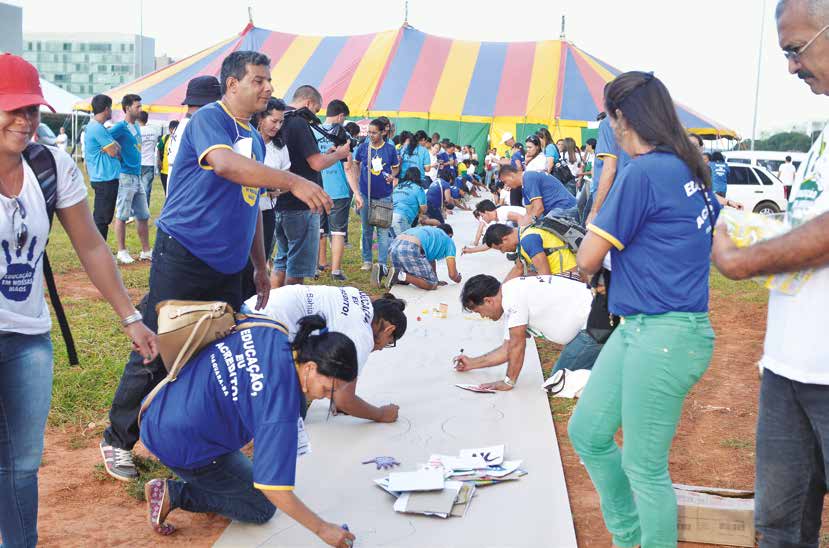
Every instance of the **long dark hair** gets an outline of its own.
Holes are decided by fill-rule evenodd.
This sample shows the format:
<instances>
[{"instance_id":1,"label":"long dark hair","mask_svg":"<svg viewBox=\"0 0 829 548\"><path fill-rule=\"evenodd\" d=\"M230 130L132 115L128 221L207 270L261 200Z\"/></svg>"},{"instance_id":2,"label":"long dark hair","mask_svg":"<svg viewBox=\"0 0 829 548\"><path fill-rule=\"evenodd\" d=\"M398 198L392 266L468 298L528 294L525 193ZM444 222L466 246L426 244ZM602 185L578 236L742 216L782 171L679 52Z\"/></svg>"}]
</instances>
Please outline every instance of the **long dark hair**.
<instances>
[{"instance_id":1,"label":"long dark hair","mask_svg":"<svg viewBox=\"0 0 829 548\"><path fill-rule=\"evenodd\" d=\"M402 146L405 142L406 143L406 147L404 151L404 156L412 156L419 145L415 137L411 132L407 131L400 132L400 142ZM408 139L408 144L406 142Z\"/></svg>"},{"instance_id":2,"label":"long dark hair","mask_svg":"<svg viewBox=\"0 0 829 548\"><path fill-rule=\"evenodd\" d=\"M409 167L406 171L402 179L399 181L398 186L409 184L414 184L418 186L422 186L422 182L421 178L420 171L417 167Z\"/></svg>"},{"instance_id":3,"label":"long dark hair","mask_svg":"<svg viewBox=\"0 0 829 548\"><path fill-rule=\"evenodd\" d=\"M549 131L546 127L542 127L536 131L536 135L539 139L543 141L544 149L547 145L554 144L552 136Z\"/></svg>"},{"instance_id":4,"label":"long dark hair","mask_svg":"<svg viewBox=\"0 0 829 548\"><path fill-rule=\"evenodd\" d=\"M297 362L302 363L313 361L317 366L317 370L321 375L338 379L345 382L351 382L357 377L358 365L356 347L351 339L342 333L327 331L325 319L319 315L311 315L301 318L298 322L298 330L291 347L297 352ZM316 335L311 334L316 331L320 332Z\"/></svg>"},{"instance_id":5,"label":"long dark hair","mask_svg":"<svg viewBox=\"0 0 829 548\"><path fill-rule=\"evenodd\" d=\"M286 109L286 104L280 99L274 98L270 98L267 103L265 110L264 110L253 115L252 121L253 125L258 129L260 124L263 119L271 114L275 110L284 112ZM281 127L274 137L272 141L277 148L281 149L285 146L282 137Z\"/></svg>"},{"instance_id":6,"label":"long dark hair","mask_svg":"<svg viewBox=\"0 0 829 548\"><path fill-rule=\"evenodd\" d=\"M407 328L407 319L404 312L406 305L405 301L397 298L389 292L372 302L374 311L373 322L378 322L384 320L388 322L395 327L394 336L395 341L399 340L405 333Z\"/></svg>"},{"instance_id":7,"label":"long dark hair","mask_svg":"<svg viewBox=\"0 0 829 548\"><path fill-rule=\"evenodd\" d=\"M710 187L710 169L705 164L701 154L690 142L686 132L679 120L674 103L665 85L651 73L632 71L620 75L606 86L604 95L605 109L610 117L617 119L620 110L633 129L643 141L659 150L671 152L677 156L687 165L696 181L706 189Z\"/></svg>"}]
</instances>

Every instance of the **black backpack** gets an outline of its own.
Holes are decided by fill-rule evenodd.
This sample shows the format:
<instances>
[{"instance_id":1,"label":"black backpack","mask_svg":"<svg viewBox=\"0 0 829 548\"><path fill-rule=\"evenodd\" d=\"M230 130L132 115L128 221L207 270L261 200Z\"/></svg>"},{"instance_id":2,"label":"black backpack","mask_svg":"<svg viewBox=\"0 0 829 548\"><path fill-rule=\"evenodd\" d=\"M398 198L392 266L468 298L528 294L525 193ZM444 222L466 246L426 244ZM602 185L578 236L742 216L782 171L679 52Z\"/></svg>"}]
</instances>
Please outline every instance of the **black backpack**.
<instances>
[{"instance_id":1,"label":"black backpack","mask_svg":"<svg viewBox=\"0 0 829 548\"><path fill-rule=\"evenodd\" d=\"M566 185L568 183L575 180L575 177L567 164L563 160L558 162L554 167L552 171L552 175L560 181L561 183Z\"/></svg>"},{"instance_id":2,"label":"black backpack","mask_svg":"<svg viewBox=\"0 0 829 548\"><path fill-rule=\"evenodd\" d=\"M52 153L45 145L31 142L23 152L23 158L30 167L35 175L45 200L50 230L52 225L57 199L57 168L55 159ZM48 257L44 247L43 264L43 272L51 302L66 345L69 363L76 366L79 362L74 342L67 318L58 294L53 273Z\"/></svg>"}]
</instances>

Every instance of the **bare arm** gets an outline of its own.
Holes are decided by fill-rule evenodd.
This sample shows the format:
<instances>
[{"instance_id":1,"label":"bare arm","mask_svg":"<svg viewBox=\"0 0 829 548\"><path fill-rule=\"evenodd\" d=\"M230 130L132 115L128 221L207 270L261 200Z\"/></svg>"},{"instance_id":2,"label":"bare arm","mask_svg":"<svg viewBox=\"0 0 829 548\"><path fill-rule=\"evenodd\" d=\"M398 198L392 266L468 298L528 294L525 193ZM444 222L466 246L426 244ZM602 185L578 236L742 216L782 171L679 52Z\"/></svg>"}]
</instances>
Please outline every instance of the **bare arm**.
<instances>
[{"instance_id":1,"label":"bare arm","mask_svg":"<svg viewBox=\"0 0 829 548\"><path fill-rule=\"evenodd\" d=\"M313 170L320 172L333 165L338 161L346 159L350 153L350 145L347 143L338 147L331 152L325 154L319 153L314 154L306 158L306 161Z\"/></svg>"},{"instance_id":2,"label":"bare arm","mask_svg":"<svg viewBox=\"0 0 829 548\"><path fill-rule=\"evenodd\" d=\"M542 217L544 209L543 206L543 200L540 198L534 198L526 207L526 213L528 217Z\"/></svg>"},{"instance_id":3,"label":"bare arm","mask_svg":"<svg viewBox=\"0 0 829 548\"><path fill-rule=\"evenodd\" d=\"M579 271L587 280L600 270L604 258L611 249L612 244L603 238L593 232L588 230L577 255L577 263Z\"/></svg>"},{"instance_id":4,"label":"bare arm","mask_svg":"<svg viewBox=\"0 0 829 548\"><path fill-rule=\"evenodd\" d=\"M551 173L553 169L554 165L554 158L551 156L547 156L546 159L546 165L545 170L547 173Z\"/></svg>"},{"instance_id":5,"label":"bare arm","mask_svg":"<svg viewBox=\"0 0 829 548\"><path fill-rule=\"evenodd\" d=\"M350 545L345 539L353 541L355 539L354 535L343 530L338 526L324 521L301 501L292 490L279 491L273 490L262 490L263 494L280 510L307 529L315 534L328 544L340 548L345 548Z\"/></svg>"},{"instance_id":6,"label":"bare arm","mask_svg":"<svg viewBox=\"0 0 829 548\"><path fill-rule=\"evenodd\" d=\"M508 359L508 341L505 340L502 345L483 355L473 358L463 355L456 356L453 360L455 364L455 370L461 372L475 369L491 367L505 363Z\"/></svg>"},{"instance_id":7,"label":"bare arm","mask_svg":"<svg viewBox=\"0 0 829 548\"><path fill-rule=\"evenodd\" d=\"M595 218L612 186L615 178L617 165L617 158L610 156L603 156L603 167L597 190L594 198L592 207L586 224L589 224Z\"/></svg>"},{"instance_id":8,"label":"bare arm","mask_svg":"<svg viewBox=\"0 0 829 548\"><path fill-rule=\"evenodd\" d=\"M446 260L447 268L449 276L455 283L461 283L461 276L457 270L455 257L447 257Z\"/></svg>"},{"instance_id":9,"label":"bare arm","mask_svg":"<svg viewBox=\"0 0 829 548\"><path fill-rule=\"evenodd\" d=\"M255 309L260 310L266 306L269 299L270 291L270 275L267 268L264 244L264 237L262 213L258 210L257 215L257 222L251 249L250 256L254 269L254 283L257 293L257 301Z\"/></svg>"},{"instance_id":10,"label":"bare arm","mask_svg":"<svg viewBox=\"0 0 829 548\"><path fill-rule=\"evenodd\" d=\"M259 188L275 188L292 193L312 210L318 212L324 210L329 213L332 203L331 199L320 186L314 183L287 171L273 169L241 155L227 148L222 147L211 150L203 159L221 177L240 185Z\"/></svg>"},{"instance_id":11,"label":"bare arm","mask_svg":"<svg viewBox=\"0 0 829 548\"><path fill-rule=\"evenodd\" d=\"M502 283L505 283L510 280L524 275L524 266L520 259L516 260L514 265L503 281Z\"/></svg>"},{"instance_id":12,"label":"bare arm","mask_svg":"<svg viewBox=\"0 0 829 548\"><path fill-rule=\"evenodd\" d=\"M718 224L715 231L712 255L713 262L723 275L731 279L745 279L755 276L791 272L812 268L819 268L829 264L829 213L824 213L819 216L784 235L744 248L737 248L731 239L724 224Z\"/></svg>"},{"instance_id":13,"label":"bare arm","mask_svg":"<svg viewBox=\"0 0 829 548\"><path fill-rule=\"evenodd\" d=\"M383 422L388 423L397 421L398 411L398 406L392 404L380 407L372 405L356 395L356 386L357 382L356 380L345 385L337 391L335 402L337 410L358 418L368 419L377 422Z\"/></svg>"},{"instance_id":14,"label":"bare arm","mask_svg":"<svg viewBox=\"0 0 829 548\"><path fill-rule=\"evenodd\" d=\"M88 276L93 284L112 307L120 319L124 319L134 313L135 309L125 288L111 252L95 226L86 199L71 207L57 210L58 218L66 231L75 250ZM134 347L145 359L146 364L158 355L157 338L141 321L126 327L125 331L133 343Z\"/></svg>"},{"instance_id":15,"label":"bare arm","mask_svg":"<svg viewBox=\"0 0 829 548\"><path fill-rule=\"evenodd\" d=\"M354 195L354 201L358 210L362 208L363 202L359 189L359 169L360 163L353 160L353 157L350 153L344 167L347 182Z\"/></svg>"},{"instance_id":16,"label":"bare arm","mask_svg":"<svg viewBox=\"0 0 829 548\"><path fill-rule=\"evenodd\" d=\"M508 366L506 376L515 383L522 369L526 347L526 333L527 325L511 327L509 330L510 337L507 343ZM511 386L500 380L492 383L481 384L481 388L488 388L498 390L512 390Z\"/></svg>"},{"instance_id":17,"label":"bare arm","mask_svg":"<svg viewBox=\"0 0 829 548\"><path fill-rule=\"evenodd\" d=\"M552 274L549 266L549 262L545 253L538 253L532 257L532 262L535 269L538 275L548 275Z\"/></svg>"}]
</instances>

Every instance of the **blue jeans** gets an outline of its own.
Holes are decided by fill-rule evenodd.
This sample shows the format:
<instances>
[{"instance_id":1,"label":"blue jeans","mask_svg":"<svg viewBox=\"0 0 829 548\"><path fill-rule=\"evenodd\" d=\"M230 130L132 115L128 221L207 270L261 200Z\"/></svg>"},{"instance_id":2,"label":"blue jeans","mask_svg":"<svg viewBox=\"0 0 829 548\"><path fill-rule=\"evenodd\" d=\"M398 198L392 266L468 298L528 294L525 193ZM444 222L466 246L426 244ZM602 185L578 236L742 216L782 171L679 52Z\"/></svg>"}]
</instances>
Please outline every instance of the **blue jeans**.
<instances>
[{"instance_id":1,"label":"blue jeans","mask_svg":"<svg viewBox=\"0 0 829 548\"><path fill-rule=\"evenodd\" d=\"M756 529L760 536L759 546L763 548L778 547L818 547L824 496L827 488L826 472L829 467L829 386L799 383L778 375L767 369L763 373L760 394L756 441L755 520Z\"/></svg>"},{"instance_id":2,"label":"blue jeans","mask_svg":"<svg viewBox=\"0 0 829 548\"><path fill-rule=\"evenodd\" d=\"M395 238L401 235L407 230L411 228L412 223L406 216L396 211L393 214L390 237Z\"/></svg>"},{"instance_id":3,"label":"blue jeans","mask_svg":"<svg viewBox=\"0 0 829 548\"><path fill-rule=\"evenodd\" d=\"M316 274L319 251L320 227L320 215L309 210L287 210L275 212L275 237L277 248L277 254L274 260L274 271L286 272L287 278L299 278L312 277Z\"/></svg>"},{"instance_id":4,"label":"blue jeans","mask_svg":"<svg viewBox=\"0 0 829 548\"><path fill-rule=\"evenodd\" d=\"M564 347L553 369L553 373L561 369L567 369L573 371L580 369L592 369L597 358L602 349L603 344L597 343L593 337L584 329L577 334L575 338Z\"/></svg>"},{"instance_id":5,"label":"blue jeans","mask_svg":"<svg viewBox=\"0 0 829 548\"><path fill-rule=\"evenodd\" d=\"M153 331L157 331L158 321L155 307L159 302L169 299L211 301L225 301L237 311L242 303L242 272L228 275L216 271L192 254L181 244L162 230L158 228L149 278L149 290L146 306L142 312L146 326ZM140 437L137 418L142 399L166 376L166 370L160 357L145 366L141 354L132 351L126 364L113 400L109 415L111 424L103 433L106 443L120 449L131 450Z\"/></svg>"},{"instance_id":6,"label":"blue jeans","mask_svg":"<svg viewBox=\"0 0 829 548\"><path fill-rule=\"evenodd\" d=\"M41 462L45 426L50 405L53 373L52 346L49 334L31 335L4 332L0 334L0 532L4 548L33 547L37 544L38 483L37 474Z\"/></svg>"},{"instance_id":7,"label":"blue jeans","mask_svg":"<svg viewBox=\"0 0 829 548\"><path fill-rule=\"evenodd\" d=\"M251 460L239 451L235 451L217 458L211 464L195 469L170 468L182 481L168 480L171 509L181 509L197 513L216 513L233 520L250 523L262 524L270 520L277 509L261 491L253 486L253 468Z\"/></svg>"},{"instance_id":8,"label":"blue jeans","mask_svg":"<svg viewBox=\"0 0 829 548\"><path fill-rule=\"evenodd\" d=\"M368 224L369 206L369 202L366 195L362 195L364 205L360 210L362 229L362 260L365 264L373 262L373 253L372 248L374 231L376 230L378 241L378 263L385 265L387 263L390 238L390 230L373 226ZM392 196L382 198L373 198L372 201L392 203Z\"/></svg>"},{"instance_id":9,"label":"blue jeans","mask_svg":"<svg viewBox=\"0 0 829 548\"><path fill-rule=\"evenodd\" d=\"M566 217L578 222L580 221L579 216L578 206L571 208L554 208L547 213L544 217Z\"/></svg>"},{"instance_id":10,"label":"blue jeans","mask_svg":"<svg viewBox=\"0 0 829 548\"><path fill-rule=\"evenodd\" d=\"M155 166L141 166L141 180L145 190L146 200L148 207L151 202L151 196L152 186L155 175Z\"/></svg>"}]
</instances>

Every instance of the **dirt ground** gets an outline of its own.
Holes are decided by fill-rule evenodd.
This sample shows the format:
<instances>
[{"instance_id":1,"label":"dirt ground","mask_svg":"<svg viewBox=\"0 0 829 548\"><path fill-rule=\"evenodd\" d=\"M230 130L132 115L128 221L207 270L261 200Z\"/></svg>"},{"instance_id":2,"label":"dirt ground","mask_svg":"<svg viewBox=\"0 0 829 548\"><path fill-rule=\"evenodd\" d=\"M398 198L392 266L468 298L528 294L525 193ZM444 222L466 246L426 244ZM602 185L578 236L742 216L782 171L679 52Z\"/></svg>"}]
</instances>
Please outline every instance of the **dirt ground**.
<instances>
[{"instance_id":1,"label":"dirt ground","mask_svg":"<svg viewBox=\"0 0 829 548\"><path fill-rule=\"evenodd\" d=\"M717 339L712 366L687 399L669 464L674 482L751 490L754 476L754 436L759 382L756 363L761 354L766 311L765 305L713 295L711 313ZM98 446L102 424L85 433L78 428L52 428L47 431L44 461L40 474L40 537L42 546L152 546L165 545L210 546L218 537L229 522L219 517L175 512L170 519L179 529L172 537L161 537L153 533L146 523L145 505L127 494L125 484L110 479L95 467L100 461ZM556 426L579 546L610 546L610 538L603 525L597 494L567 439L566 418L559 418Z\"/></svg>"}]
</instances>

